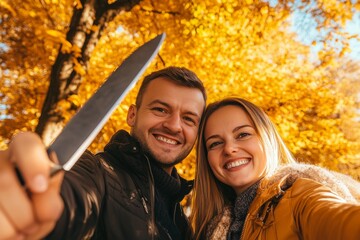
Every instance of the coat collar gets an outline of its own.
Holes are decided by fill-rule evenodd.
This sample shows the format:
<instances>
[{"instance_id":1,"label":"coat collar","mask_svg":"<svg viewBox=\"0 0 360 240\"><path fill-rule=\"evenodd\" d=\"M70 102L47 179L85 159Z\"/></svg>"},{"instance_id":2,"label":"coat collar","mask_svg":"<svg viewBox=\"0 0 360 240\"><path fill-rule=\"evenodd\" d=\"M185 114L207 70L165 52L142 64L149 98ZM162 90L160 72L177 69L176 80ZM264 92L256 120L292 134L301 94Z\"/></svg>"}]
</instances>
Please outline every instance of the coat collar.
<instances>
[{"instance_id":1,"label":"coat collar","mask_svg":"<svg viewBox=\"0 0 360 240\"><path fill-rule=\"evenodd\" d=\"M122 166L127 168L134 172L145 180L147 179L147 174L149 170L146 161L149 161L151 165L151 170L153 174L157 174L157 176L153 176L157 179L162 183L171 181L164 181L165 172L154 164L155 160L151 159L150 156L145 155L141 148L140 143L125 130L120 130L114 134L109 143L105 146L104 151L110 154L112 157L110 160L111 164L115 166ZM176 200L181 200L192 190L193 186L193 180L186 180L177 174L175 167L171 176L180 181L181 187L176 196Z\"/></svg>"}]
</instances>

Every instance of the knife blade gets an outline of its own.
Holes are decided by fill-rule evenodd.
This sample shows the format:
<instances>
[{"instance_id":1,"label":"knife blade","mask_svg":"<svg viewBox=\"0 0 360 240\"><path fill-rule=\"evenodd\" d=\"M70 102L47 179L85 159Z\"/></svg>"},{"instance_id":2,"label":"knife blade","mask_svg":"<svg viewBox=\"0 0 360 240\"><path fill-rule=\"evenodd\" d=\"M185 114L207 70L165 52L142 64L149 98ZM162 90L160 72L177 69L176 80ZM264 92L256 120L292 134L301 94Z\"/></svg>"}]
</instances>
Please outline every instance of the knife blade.
<instances>
[{"instance_id":1,"label":"knife blade","mask_svg":"<svg viewBox=\"0 0 360 240\"><path fill-rule=\"evenodd\" d=\"M48 153L55 152L60 165L52 166L51 175L61 170L70 170L82 154L100 131L113 112L126 95L133 87L152 60L157 54L165 38L164 32L138 48L129 56L122 63L108 78L103 84L83 106L66 125L61 132L47 149Z\"/></svg>"}]
</instances>

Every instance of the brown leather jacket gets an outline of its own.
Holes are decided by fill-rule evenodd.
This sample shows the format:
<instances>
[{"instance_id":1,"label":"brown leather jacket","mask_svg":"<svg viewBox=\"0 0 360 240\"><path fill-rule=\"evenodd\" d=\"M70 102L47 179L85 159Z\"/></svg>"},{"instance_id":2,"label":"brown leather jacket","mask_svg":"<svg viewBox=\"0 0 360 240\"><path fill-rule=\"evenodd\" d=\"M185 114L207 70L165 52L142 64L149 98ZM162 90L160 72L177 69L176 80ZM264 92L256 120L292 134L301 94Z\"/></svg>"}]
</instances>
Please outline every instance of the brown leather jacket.
<instances>
[{"instance_id":1,"label":"brown leather jacket","mask_svg":"<svg viewBox=\"0 0 360 240\"><path fill-rule=\"evenodd\" d=\"M284 240L300 239L313 240L323 239L340 240L344 239L349 240L356 239L360 239L360 204L347 201L342 197L340 197L341 193L336 193L326 186L308 178L294 178L288 175L275 182L270 179L263 179L260 184L256 196L249 209L240 240L253 240L257 239ZM209 238L218 240L226 238L229 227L231 223L231 208L228 206L222 214L214 218L209 225L207 234Z\"/></svg>"}]
</instances>

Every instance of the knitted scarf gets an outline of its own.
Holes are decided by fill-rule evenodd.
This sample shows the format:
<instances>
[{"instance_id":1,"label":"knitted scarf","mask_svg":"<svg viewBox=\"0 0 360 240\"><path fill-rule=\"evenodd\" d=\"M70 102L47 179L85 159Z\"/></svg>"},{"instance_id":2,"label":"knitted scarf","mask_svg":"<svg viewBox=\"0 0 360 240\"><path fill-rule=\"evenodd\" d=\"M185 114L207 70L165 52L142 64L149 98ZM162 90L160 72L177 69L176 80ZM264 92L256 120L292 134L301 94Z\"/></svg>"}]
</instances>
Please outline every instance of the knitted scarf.
<instances>
[{"instance_id":1,"label":"knitted scarf","mask_svg":"<svg viewBox=\"0 0 360 240\"><path fill-rule=\"evenodd\" d=\"M162 227L164 230L168 232L172 239L180 239L179 237L182 235L173 221L172 216L174 210L173 207L179 198L183 197L181 193L181 182L178 174L174 167L171 176L162 169L155 164L151 164L153 174L155 183L155 217L158 226Z\"/></svg>"},{"instance_id":2,"label":"knitted scarf","mask_svg":"<svg viewBox=\"0 0 360 240\"><path fill-rule=\"evenodd\" d=\"M257 190L259 185L259 180L258 182L249 187L249 188L236 197L235 204L234 202L233 219L234 219L231 225L230 226L227 239L230 240L236 240L240 239L246 217L250 206L256 195Z\"/></svg>"}]
</instances>

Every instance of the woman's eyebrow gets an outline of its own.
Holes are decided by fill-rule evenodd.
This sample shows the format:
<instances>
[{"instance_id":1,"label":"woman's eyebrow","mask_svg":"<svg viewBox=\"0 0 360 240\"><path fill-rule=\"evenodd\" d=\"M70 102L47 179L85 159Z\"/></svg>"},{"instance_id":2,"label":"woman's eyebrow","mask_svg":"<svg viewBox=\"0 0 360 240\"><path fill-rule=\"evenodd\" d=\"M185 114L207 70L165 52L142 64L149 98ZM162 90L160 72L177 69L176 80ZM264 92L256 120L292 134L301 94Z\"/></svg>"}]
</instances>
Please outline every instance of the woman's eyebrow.
<instances>
[{"instance_id":1,"label":"woman's eyebrow","mask_svg":"<svg viewBox=\"0 0 360 240\"><path fill-rule=\"evenodd\" d=\"M236 127L232 130L232 133L234 133L241 129L246 127L250 127L253 128L253 126L246 124L245 125L241 125ZM209 140L215 138L220 138L220 135L216 134L209 136L206 140L205 138L205 143Z\"/></svg>"},{"instance_id":2,"label":"woman's eyebrow","mask_svg":"<svg viewBox=\"0 0 360 240\"><path fill-rule=\"evenodd\" d=\"M253 128L253 126L246 124L245 125L241 125L237 127L234 128L232 132L233 133L234 133L239 130L246 127L249 127Z\"/></svg>"}]
</instances>

